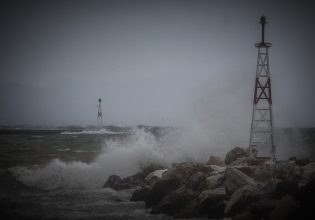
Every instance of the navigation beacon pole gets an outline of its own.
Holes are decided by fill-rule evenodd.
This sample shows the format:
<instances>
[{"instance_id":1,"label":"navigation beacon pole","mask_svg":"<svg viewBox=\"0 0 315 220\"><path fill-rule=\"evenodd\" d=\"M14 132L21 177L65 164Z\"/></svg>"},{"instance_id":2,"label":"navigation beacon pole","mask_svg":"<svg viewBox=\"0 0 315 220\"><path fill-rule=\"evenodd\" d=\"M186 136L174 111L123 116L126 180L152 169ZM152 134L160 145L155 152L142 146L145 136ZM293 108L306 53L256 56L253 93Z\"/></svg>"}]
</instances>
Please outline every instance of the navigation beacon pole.
<instances>
[{"instance_id":1,"label":"navigation beacon pole","mask_svg":"<svg viewBox=\"0 0 315 220\"><path fill-rule=\"evenodd\" d=\"M256 43L255 45L258 49L257 63L255 85L252 117L250 139L250 158L259 157L271 157L274 162L276 160L276 156L275 147L273 141L273 131L272 108L271 81L270 77L268 49L271 47L271 43L265 42L265 25L267 24L265 16L261 16L260 23L262 27L262 39L260 43Z\"/></svg>"},{"instance_id":2,"label":"navigation beacon pole","mask_svg":"<svg viewBox=\"0 0 315 220\"><path fill-rule=\"evenodd\" d=\"M102 101L100 97L98 100L99 104L97 105L98 109L97 120L97 126L100 127L103 125L102 116L101 101Z\"/></svg>"}]
</instances>

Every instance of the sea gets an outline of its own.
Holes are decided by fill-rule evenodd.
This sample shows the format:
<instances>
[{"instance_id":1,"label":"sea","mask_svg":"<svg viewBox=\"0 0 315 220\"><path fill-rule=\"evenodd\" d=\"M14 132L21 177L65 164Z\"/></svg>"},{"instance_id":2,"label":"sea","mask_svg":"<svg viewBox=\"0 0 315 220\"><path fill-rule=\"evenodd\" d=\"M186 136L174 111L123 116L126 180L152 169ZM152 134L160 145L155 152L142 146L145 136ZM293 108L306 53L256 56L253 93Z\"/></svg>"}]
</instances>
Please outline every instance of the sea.
<instances>
[{"instance_id":1,"label":"sea","mask_svg":"<svg viewBox=\"0 0 315 220\"><path fill-rule=\"evenodd\" d=\"M178 139L177 134L178 129L140 126L134 127L108 127L97 129L0 129L0 219L92 219L106 219L110 220L129 219L173 219L165 215L152 215L143 202L129 202L134 190L124 190L118 191L102 187L110 175L114 174L124 177L134 174L152 163L168 166L173 162L182 159L177 156L181 154L183 160L187 159L184 152L190 155L196 154L195 161L205 161L210 154L197 148L196 143L190 144L186 151L181 147L176 149L174 141ZM283 129L276 132L277 143L287 156L297 155L301 157L312 156L314 160L315 129L304 129L298 131L290 129ZM293 143L292 150L286 147Z\"/></svg>"},{"instance_id":2,"label":"sea","mask_svg":"<svg viewBox=\"0 0 315 220\"><path fill-rule=\"evenodd\" d=\"M88 130L25 130L21 129L1 130L0 138L0 219L126 219L172 219L164 215L151 215L145 207L144 202L129 202L133 190L125 190L117 191L102 187L110 174L117 174L123 177L135 173L155 159L156 155L150 155L157 150L142 150L150 145L152 149L157 147L156 135L146 129L137 127L128 129L124 128L111 130L107 128ZM143 161L138 158L147 158L147 162Z\"/></svg>"}]
</instances>

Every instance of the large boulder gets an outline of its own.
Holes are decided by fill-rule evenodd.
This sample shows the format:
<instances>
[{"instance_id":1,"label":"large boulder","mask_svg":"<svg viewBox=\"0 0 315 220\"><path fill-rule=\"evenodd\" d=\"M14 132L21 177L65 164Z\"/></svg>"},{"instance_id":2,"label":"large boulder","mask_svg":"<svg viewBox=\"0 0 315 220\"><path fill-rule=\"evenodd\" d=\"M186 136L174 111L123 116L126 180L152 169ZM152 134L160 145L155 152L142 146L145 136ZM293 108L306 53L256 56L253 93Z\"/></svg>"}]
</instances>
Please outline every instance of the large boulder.
<instances>
[{"instance_id":1,"label":"large boulder","mask_svg":"<svg viewBox=\"0 0 315 220\"><path fill-rule=\"evenodd\" d=\"M228 198L228 196L225 189L226 188L221 187L211 190L206 190L201 192L199 196L201 203L208 202L214 203L220 201L224 200Z\"/></svg>"},{"instance_id":2,"label":"large boulder","mask_svg":"<svg viewBox=\"0 0 315 220\"><path fill-rule=\"evenodd\" d=\"M168 175L174 175L174 172L180 175L187 176L185 177L190 176L199 171L200 172L204 172L202 173L208 174L214 170L210 167L212 166L207 166L203 164L199 163L187 162L182 162L180 163L173 163L172 165L172 169L168 170L170 171L165 174Z\"/></svg>"},{"instance_id":3,"label":"large boulder","mask_svg":"<svg viewBox=\"0 0 315 220\"><path fill-rule=\"evenodd\" d=\"M141 186L144 185L145 181L145 178L151 173L157 170L165 169L162 166L158 165L150 165L146 167L145 167L140 171L133 175L127 177L123 179L123 183L124 182L137 187L137 186Z\"/></svg>"},{"instance_id":4,"label":"large boulder","mask_svg":"<svg viewBox=\"0 0 315 220\"><path fill-rule=\"evenodd\" d=\"M224 174L226 169L226 167L223 167L215 165L208 165L209 169L213 170L208 174L211 176L215 175Z\"/></svg>"},{"instance_id":5,"label":"large boulder","mask_svg":"<svg viewBox=\"0 0 315 220\"><path fill-rule=\"evenodd\" d=\"M144 185L145 179L148 175L149 174L158 169L161 169L162 167L158 165L149 165L151 166L144 167L142 170L142 171L136 173L136 174L123 178L123 179L117 175L111 175L103 186L104 188L108 187L117 190L127 189L136 188Z\"/></svg>"},{"instance_id":6,"label":"large boulder","mask_svg":"<svg viewBox=\"0 0 315 220\"><path fill-rule=\"evenodd\" d=\"M271 198L264 198L257 201L251 203L249 208L251 213L259 219L268 219L269 214L275 207L277 203L277 201Z\"/></svg>"},{"instance_id":7,"label":"large boulder","mask_svg":"<svg viewBox=\"0 0 315 220\"><path fill-rule=\"evenodd\" d=\"M310 160L307 158L301 158L303 159L299 159L295 161L295 164L299 166L304 166L310 163Z\"/></svg>"},{"instance_id":8,"label":"large boulder","mask_svg":"<svg viewBox=\"0 0 315 220\"><path fill-rule=\"evenodd\" d=\"M302 175L301 175L303 179L309 180L312 181L310 180L315 180L315 162L312 162L303 167Z\"/></svg>"},{"instance_id":9,"label":"large boulder","mask_svg":"<svg viewBox=\"0 0 315 220\"><path fill-rule=\"evenodd\" d=\"M210 156L206 164L209 165L225 166L225 164L223 160L219 157L215 156Z\"/></svg>"},{"instance_id":10,"label":"large boulder","mask_svg":"<svg viewBox=\"0 0 315 220\"><path fill-rule=\"evenodd\" d=\"M251 202L253 201L255 197L254 196L256 192L256 187L255 187L252 185L247 185L235 191L231 196L227 204L226 205L225 210L224 212L226 216L233 216L238 213L241 213L244 208Z\"/></svg>"},{"instance_id":11,"label":"large boulder","mask_svg":"<svg viewBox=\"0 0 315 220\"><path fill-rule=\"evenodd\" d=\"M315 191L315 180L312 180L305 185L300 188L299 196L298 196L300 203L300 211L299 216L300 214L300 219L315 219L314 199Z\"/></svg>"},{"instance_id":12,"label":"large boulder","mask_svg":"<svg viewBox=\"0 0 315 220\"><path fill-rule=\"evenodd\" d=\"M186 162L182 162L184 163L174 163L170 169L168 171L163 174L163 178L170 178L180 180L178 181L182 184L180 185L186 185L194 189L197 189L202 182L206 183L205 182L206 177L210 175L213 170L211 166L203 165L205 164Z\"/></svg>"},{"instance_id":13,"label":"large boulder","mask_svg":"<svg viewBox=\"0 0 315 220\"><path fill-rule=\"evenodd\" d=\"M239 147L236 147L234 148L226 154L225 160L225 164L231 164L239 158L244 158L249 156L248 152L244 149Z\"/></svg>"},{"instance_id":14,"label":"large boulder","mask_svg":"<svg viewBox=\"0 0 315 220\"><path fill-rule=\"evenodd\" d=\"M273 178L276 178L285 181L289 181L298 182L301 178L301 177L303 170L302 168L298 166L293 162L278 162L276 165L267 167L264 167L265 170L270 172Z\"/></svg>"},{"instance_id":15,"label":"large boulder","mask_svg":"<svg viewBox=\"0 0 315 220\"><path fill-rule=\"evenodd\" d=\"M151 213L155 214L162 213L166 214L171 215L179 214L185 206L188 203L196 198L196 194L188 187L184 186L182 186L177 189L165 195L152 209Z\"/></svg>"},{"instance_id":16,"label":"large boulder","mask_svg":"<svg viewBox=\"0 0 315 220\"><path fill-rule=\"evenodd\" d=\"M207 178L206 174L200 171L197 172L189 177L188 178L186 182L186 186L190 187L191 189L195 191L199 191L205 189L206 187L206 178Z\"/></svg>"},{"instance_id":17,"label":"large boulder","mask_svg":"<svg viewBox=\"0 0 315 220\"><path fill-rule=\"evenodd\" d=\"M229 164L229 165L233 166L240 165L247 165L249 161L249 158L247 157L242 157L238 158Z\"/></svg>"},{"instance_id":18,"label":"large boulder","mask_svg":"<svg viewBox=\"0 0 315 220\"><path fill-rule=\"evenodd\" d=\"M226 169L224 180L225 187L227 191L228 194L231 194L240 188L247 185L256 186L257 184L255 180L243 173L237 169L232 167Z\"/></svg>"},{"instance_id":19,"label":"large boulder","mask_svg":"<svg viewBox=\"0 0 315 220\"><path fill-rule=\"evenodd\" d=\"M151 186L152 187L158 180L162 178L163 174L163 173L167 172L167 169L163 169L161 170L157 170L150 173L146 176L144 181L145 185Z\"/></svg>"},{"instance_id":20,"label":"large boulder","mask_svg":"<svg viewBox=\"0 0 315 220\"><path fill-rule=\"evenodd\" d=\"M233 216L232 220L261 220L258 218L249 211L246 210L246 211L240 213L234 216Z\"/></svg>"},{"instance_id":21,"label":"large boulder","mask_svg":"<svg viewBox=\"0 0 315 220\"><path fill-rule=\"evenodd\" d=\"M131 201L145 201L149 193L149 191L152 189L149 187L145 186L141 188L134 191L130 200Z\"/></svg>"},{"instance_id":22,"label":"large boulder","mask_svg":"<svg viewBox=\"0 0 315 220\"><path fill-rule=\"evenodd\" d=\"M269 217L270 220L283 220L296 219L300 219L300 217L298 214L299 206L299 202L297 201L292 197L288 195L286 196L285 196L278 202L276 206L271 213Z\"/></svg>"},{"instance_id":23,"label":"large boulder","mask_svg":"<svg viewBox=\"0 0 315 220\"><path fill-rule=\"evenodd\" d=\"M234 166L234 167L239 170L243 173L250 177L256 181L261 182L267 182L269 181L271 177L270 172L269 174L267 170L260 166L255 166L243 165Z\"/></svg>"},{"instance_id":24,"label":"large boulder","mask_svg":"<svg viewBox=\"0 0 315 220\"><path fill-rule=\"evenodd\" d=\"M111 175L103 186L105 188L111 188L115 190L119 190L135 188L143 184L143 179L141 178L136 174L137 175L129 176L123 179L117 175Z\"/></svg>"},{"instance_id":25,"label":"large boulder","mask_svg":"<svg viewBox=\"0 0 315 220\"><path fill-rule=\"evenodd\" d=\"M281 198L286 195L290 195L294 197L297 197L299 193L299 189L297 184L296 182L288 181L282 181L277 184L275 190L275 195L279 198Z\"/></svg>"},{"instance_id":26,"label":"large boulder","mask_svg":"<svg viewBox=\"0 0 315 220\"><path fill-rule=\"evenodd\" d=\"M224 175L222 174L217 174L219 175L215 175L213 176L207 177L206 182L207 180L207 188L209 189L213 189L217 188L223 184L224 179Z\"/></svg>"},{"instance_id":27,"label":"large boulder","mask_svg":"<svg viewBox=\"0 0 315 220\"><path fill-rule=\"evenodd\" d=\"M220 187L222 188L217 188L213 190L206 190L202 192L199 196L200 203L201 205L200 210L202 214L206 214L209 218L223 218L224 216L224 211L226 203L226 200L228 197L224 188Z\"/></svg>"},{"instance_id":28,"label":"large boulder","mask_svg":"<svg viewBox=\"0 0 315 220\"><path fill-rule=\"evenodd\" d=\"M131 188L131 185L124 182L123 181L118 175L111 175L106 182L103 187L106 188L111 188L117 190L119 190Z\"/></svg>"},{"instance_id":29,"label":"large boulder","mask_svg":"<svg viewBox=\"0 0 315 220\"><path fill-rule=\"evenodd\" d=\"M200 210L200 203L198 199L196 199L198 198L187 201L177 212L172 216L175 218L181 218L181 219L201 217Z\"/></svg>"},{"instance_id":30,"label":"large boulder","mask_svg":"<svg viewBox=\"0 0 315 220\"><path fill-rule=\"evenodd\" d=\"M157 181L153 186L146 197L145 202L147 207L152 207L158 204L159 201L166 195L180 187L180 182L179 180L175 178L166 177Z\"/></svg>"}]
</instances>

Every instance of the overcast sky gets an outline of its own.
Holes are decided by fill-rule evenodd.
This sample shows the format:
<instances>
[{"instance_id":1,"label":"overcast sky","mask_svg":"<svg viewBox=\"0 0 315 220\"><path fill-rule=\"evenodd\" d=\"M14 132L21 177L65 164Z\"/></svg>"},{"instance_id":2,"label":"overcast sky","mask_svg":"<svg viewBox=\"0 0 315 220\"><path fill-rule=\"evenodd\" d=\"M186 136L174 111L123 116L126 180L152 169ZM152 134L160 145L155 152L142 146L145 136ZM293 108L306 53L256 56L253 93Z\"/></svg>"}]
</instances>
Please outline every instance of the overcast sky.
<instances>
[{"instance_id":1,"label":"overcast sky","mask_svg":"<svg viewBox=\"0 0 315 220\"><path fill-rule=\"evenodd\" d=\"M270 50L270 66L272 82L274 120L276 126L315 126L315 85L314 63L315 9L310 1L248 1L200 0L183 1L167 0L163 1L151 0L106 0L100 1L2 1L0 7L1 27L0 46L0 124L10 125L17 124L58 125L87 125L96 123L98 98L102 98L103 118L104 124L123 125L149 124L154 125L183 125L191 115L200 112L214 118L219 111L239 117L233 112L234 107L250 125L257 52L253 44L260 41L260 30L259 19L262 14L266 15L268 20L266 39L273 44ZM209 102L206 112L197 110Z\"/></svg>"}]
</instances>

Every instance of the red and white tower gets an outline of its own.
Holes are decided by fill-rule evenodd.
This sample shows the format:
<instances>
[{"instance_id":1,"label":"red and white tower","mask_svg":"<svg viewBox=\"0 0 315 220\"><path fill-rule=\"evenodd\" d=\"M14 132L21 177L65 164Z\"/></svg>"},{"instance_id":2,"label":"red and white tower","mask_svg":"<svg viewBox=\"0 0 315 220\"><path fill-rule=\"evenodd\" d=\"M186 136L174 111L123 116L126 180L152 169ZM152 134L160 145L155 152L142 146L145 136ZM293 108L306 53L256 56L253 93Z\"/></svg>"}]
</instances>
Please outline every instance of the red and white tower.
<instances>
[{"instance_id":1,"label":"red and white tower","mask_svg":"<svg viewBox=\"0 0 315 220\"><path fill-rule=\"evenodd\" d=\"M255 45L258 49L257 63L255 85L253 105L252 120L251 124L250 145L250 157L269 157L275 160L276 156L275 147L273 141L273 131L272 108L271 79L270 77L269 62L268 50L271 46L271 43L265 42L265 25L267 24L265 16L261 16L260 23L262 27L262 39L260 43L256 43Z\"/></svg>"}]
</instances>

